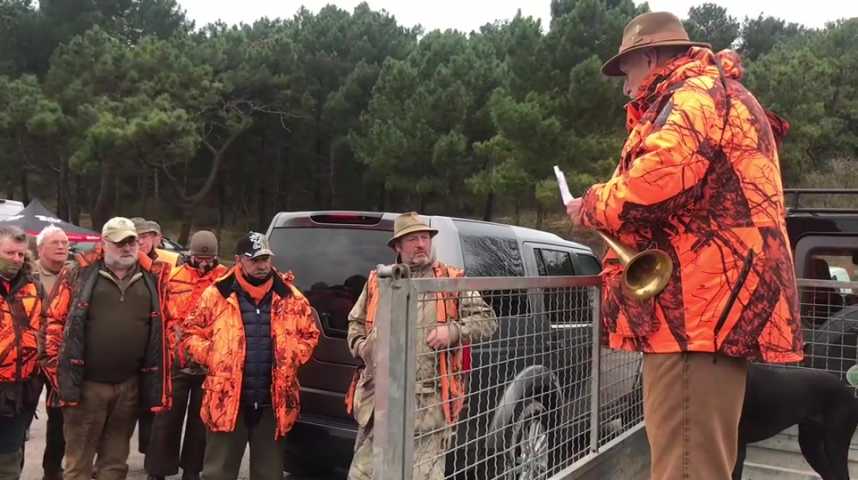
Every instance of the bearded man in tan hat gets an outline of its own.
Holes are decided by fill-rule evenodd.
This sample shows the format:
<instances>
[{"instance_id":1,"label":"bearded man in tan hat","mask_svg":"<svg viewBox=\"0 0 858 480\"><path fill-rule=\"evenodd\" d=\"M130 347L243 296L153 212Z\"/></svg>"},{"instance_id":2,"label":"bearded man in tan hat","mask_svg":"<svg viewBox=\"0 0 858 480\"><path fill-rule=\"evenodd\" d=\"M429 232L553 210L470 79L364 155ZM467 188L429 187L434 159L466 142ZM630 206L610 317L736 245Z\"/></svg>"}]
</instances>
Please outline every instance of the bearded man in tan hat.
<instances>
[{"instance_id":1,"label":"bearded man in tan hat","mask_svg":"<svg viewBox=\"0 0 858 480\"><path fill-rule=\"evenodd\" d=\"M494 312L476 292L466 292L453 301L456 307L448 308L450 300L426 301L418 302L417 312L418 332L428 332L423 342L418 340L416 366L416 404L414 460L414 480L442 480L445 476L445 451L465 398L465 385L462 377L463 345L486 340L494 334L497 324ZM356 373L346 399L347 410L353 414L359 426L354 455L348 475L349 480L370 480L375 478L373 473L374 357L376 334L374 323L379 297L377 272L373 271L349 315L348 344L351 354L363 363ZM432 239L439 231L428 226L417 213L411 212L398 216L394 223L394 234L387 244L397 253L397 261L409 266L412 277L462 277L463 271L436 260L432 246Z\"/></svg>"},{"instance_id":2,"label":"bearded man in tan hat","mask_svg":"<svg viewBox=\"0 0 858 480\"><path fill-rule=\"evenodd\" d=\"M165 297L164 283L170 266L160 261L154 261L140 252L136 230L132 220L116 216L103 225L101 247L92 254L81 254L60 273L48 310L43 342L40 346L42 366L55 394L49 404L63 407L66 470L63 477L68 480L90 480L95 456L98 455L97 479L122 479L127 477L130 441L140 409L156 413L169 409L171 385L163 308Z\"/></svg>"},{"instance_id":3,"label":"bearded man in tan hat","mask_svg":"<svg viewBox=\"0 0 858 480\"><path fill-rule=\"evenodd\" d=\"M707 44L690 41L680 21L670 13L658 12L638 16L626 26L619 54L604 64L602 72L609 76L625 76L624 91L632 100L627 106L629 137L622 150L618 167L609 182L592 186L582 197L566 204L572 222L604 232L635 250L657 248L669 254L675 268L662 293L642 302L624 293L621 265L615 253L609 252L604 260L603 323L611 348L643 352L644 409L654 480L686 478L728 480L736 462L738 426L743 403L748 358L780 363L801 361L803 353L795 277L787 233L777 145L788 124L764 109L739 82L743 72L738 55L730 50L714 54Z\"/></svg>"},{"instance_id":4,"label":"bearded man in tan hat","mask_svg":"<svg viewBox=\"0 0 858 480\"><path fill-rule=\"evenodd\" d=\"M198 480L203 467L205 447L205 427L200 417L203 392L202 386L206 372L200 365L188 361L179 345L182 336L181 327L183 323L198 304L203 292L227 272L227 268L218 263L218 240L213 232L202 230L195 233L190 239L189 257L187 263L173 269L168 280L166 311L169 344L174 355L172 376L173 388L173 405L170 411L155 415L151 430L144 466L150 480L161 480L168 476L175 475L181 466L183 480ZM181 440L184 425L184 441Z\"/></svg>"}]
</instances>

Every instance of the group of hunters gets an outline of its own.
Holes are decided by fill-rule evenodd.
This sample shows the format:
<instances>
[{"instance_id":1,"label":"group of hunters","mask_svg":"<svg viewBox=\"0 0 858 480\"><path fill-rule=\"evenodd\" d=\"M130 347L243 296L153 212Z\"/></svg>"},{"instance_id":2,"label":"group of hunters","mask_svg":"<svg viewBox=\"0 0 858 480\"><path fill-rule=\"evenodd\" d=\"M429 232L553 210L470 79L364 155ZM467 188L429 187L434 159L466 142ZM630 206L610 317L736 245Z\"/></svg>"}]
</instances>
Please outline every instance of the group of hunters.
<instances>
[{"instance_id":1,"label":"group of hunters","mask_svg":"<svg viewBox=\"0 0 858 480\"><path fill-rule=\"evenodd\" d=\"M236 479L248 443L250 479L280 479L283 471L282 442L299 416L298 368L309 360L320 336L313 310L288 273L275 271L265 235L250 232L236 243L232 268L218 264L219 242L211 231L198 231L192 236L186 260L159 248L162 229L153 221L115 217L104 225L99 246L68 261L69 240L60 228L48 227L36 238L37 258L28 262L26 235L16 227L0 226L0 480L19 479L26 435L44 386L47 392L47 436L43 462L44 480L125 479L132 434L138 421L148 478L159 479L182 472L182 479ZM620 260L610 250L603 261L602 325L609 347L643 353L644 410L653 479L729 480L736 459L737 431L749 359L780 363L800 361L803 354L795 276L786 232L778 147L790 125L762 107L740 81L744 70L735 51L713 52L708 44L691 41L678 18L667 12L640 14L626 26L618 54L603 65L604 75L625 77L628 137L613 176L565 206L573 224L604 232L635 249L658 248L670 255L675 268L664 292L643 302L624 293ZM454 423L467 409L462 346L491 338L498 327L494 313L475 291L453 301L422 302L416 319L426 336L418 343L417 408L414 479L444 479L445 452L450 448ZM347 348L361 364L345 400L359 427L349 479L373 479L374 372L377 332L373 325L379 299L377 274L372 271L349 317ZM414 212L397 217L389 245L417 277L459 277L463 271L435 260L432 241L436 232Z\"/></svg>"}]
</instances>

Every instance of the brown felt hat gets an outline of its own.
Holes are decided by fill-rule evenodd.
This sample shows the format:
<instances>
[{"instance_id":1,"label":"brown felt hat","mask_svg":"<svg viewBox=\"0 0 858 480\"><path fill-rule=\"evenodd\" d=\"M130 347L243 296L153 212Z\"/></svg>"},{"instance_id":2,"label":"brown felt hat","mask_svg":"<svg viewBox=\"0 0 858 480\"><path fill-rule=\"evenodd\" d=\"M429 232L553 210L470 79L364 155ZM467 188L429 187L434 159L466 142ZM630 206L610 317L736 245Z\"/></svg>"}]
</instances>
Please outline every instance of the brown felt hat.
<instances>
[{"instance_id":1,"label":"brown felt hat","mask_svg":"<svg viewBox=\"0 0 858 480\"><path fill-rule=\"evenodd\" d=\"M620 60L623 56L632 52L648 48L663 46L697 46L711 48L710 43L691 41L681 21L674 15L668 12L651 12L637 16L628 23L624 30L619 53L603 64L601 71L605 76L622 76L626 75L619 69Z\"/></svg>"},{"instance_id":2,"label":"brown felt hat","mask_svg":"<svg viewBox=\"0 0 858 480\"><path fill-rule=\"evenodd\" d=\"M410 212L399 215L394 222L394 233L392 237L388 242L388 246L393 247L395 241L404 236L412 233L428 231L433 238L439 231L430 227L429 227L419 215L415 212Z\"/></svg>"}]
</instances>

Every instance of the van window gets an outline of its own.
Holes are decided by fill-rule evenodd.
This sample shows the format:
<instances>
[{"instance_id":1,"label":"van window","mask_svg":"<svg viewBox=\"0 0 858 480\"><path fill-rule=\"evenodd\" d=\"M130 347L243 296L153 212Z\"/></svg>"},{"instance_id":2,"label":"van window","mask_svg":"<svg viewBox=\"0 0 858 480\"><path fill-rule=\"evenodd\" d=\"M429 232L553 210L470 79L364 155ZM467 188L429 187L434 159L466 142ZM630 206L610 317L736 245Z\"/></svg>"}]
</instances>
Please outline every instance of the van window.
<instances>
[{"instance_id":1,"label":"van window","mask_svg":"<svg viewBox=\"0 0 858 480\"><path fill-rule=\"evenodd\" d=\"M459 233L466 275L476 277L519 276L524 276L524 267L518 242L509 227L505 226L463 221L455 221ZM526 291L520 290L481 291L485 300L493 309L498 317L508 317L528 314L530 310Z\"/></svg>"},{"instance_id":2,"label":"van window","mask_svg":"<svg viewBox=\"0 0 858 480\"><path fill-rule=\"evenodd\" d=\"M543 307L550 323L555 326L576 324L585 322L589 317L586 292L573 288L544 288L543 293ZM539 276L567 276L576 274L573 264L571 252L567 251L544 248L533 248Z\"/></svg>"},{"instance_id":3,"label":"van window","mask_svg":"<svg viewBox=\"0 0 858 480\"><path fill-rule=\"evenodd\" d=\"M470 276L490 277L505 276L524 276L523 264L517 241L513 239L509 239L490 237L471 236L462 235L461 239L465 268Z\"/></svg>"},{"instance_id":4,"label":"van window","mask_svg":"<svg viewBox=\"0 0 858 480\"><path fill-rule=\"evenodd\" d=\"M567 251L555 250L543 248L534 248L538 272L540 276L548 276L571 275L575 274L573 267L571 254Z\"/></svg>"},{"instance_id":5,"label":"van window","mask_svg":"<svg viewBox=\"0 0 858 480\"><path fill-rule=\"evenodd\" d=\"M272 249L275 253L274 264L281 272L290 271L295 275L295 284L305 295L318 312L324 329L329 336L345 337L347 332L348 314L363 289L369 272L379 264L388 264L394 262L394 255L386 243L391 235L388 231L341 228L277 228L272 231L269 240Z\"/></svg>"},{"instance_id":6,"label":"van window","mask_svg":"<svg viewBox=\"0 0 858 480\"><path fill-rule=\"evenodd\" d=\"M580 275L598 275L601 271L600 261L594 256L586 254L578 253L576 257L577 262L576 269Z\"/></svg>"}]
</instances>

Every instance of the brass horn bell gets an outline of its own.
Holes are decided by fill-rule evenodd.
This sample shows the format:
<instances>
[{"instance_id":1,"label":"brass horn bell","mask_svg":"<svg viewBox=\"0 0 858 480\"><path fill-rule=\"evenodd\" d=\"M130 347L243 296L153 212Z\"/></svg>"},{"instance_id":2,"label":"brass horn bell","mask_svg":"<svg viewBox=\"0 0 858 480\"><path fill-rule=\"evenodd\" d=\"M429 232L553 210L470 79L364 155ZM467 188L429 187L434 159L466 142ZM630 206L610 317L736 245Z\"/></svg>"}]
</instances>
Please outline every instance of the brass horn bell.
<instances>
[{"instance_id":1,"label":"brass horn bell","mask_svg":"<svg viewBox=\"0 0 858 480\"><path fill-rule=\"evenodd\" d=\"M640 301L646 300L660 293L666 286L672 276L673 268L673 261L667 253L658 249L648 249L638 253L621 244L616 240L600 231L597 231L610 248L615 252L624 268L623 277L623 286L627 294Z\"/></svg>"}]
</instances>

